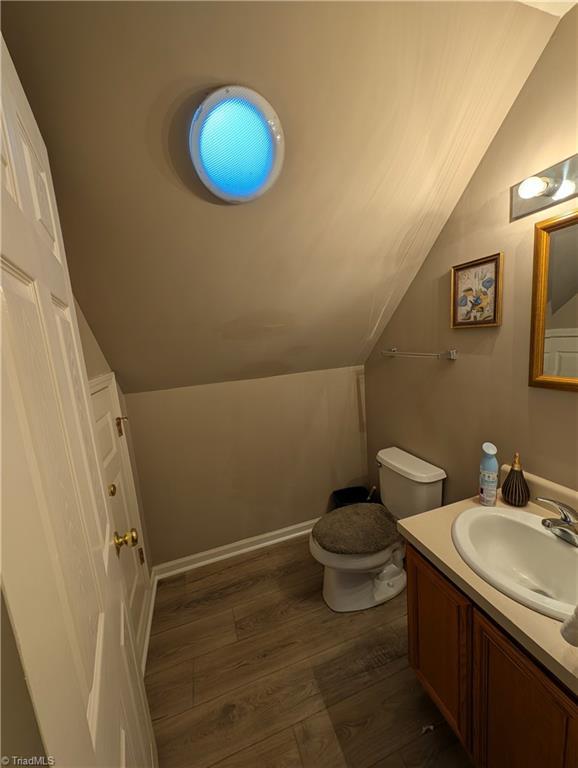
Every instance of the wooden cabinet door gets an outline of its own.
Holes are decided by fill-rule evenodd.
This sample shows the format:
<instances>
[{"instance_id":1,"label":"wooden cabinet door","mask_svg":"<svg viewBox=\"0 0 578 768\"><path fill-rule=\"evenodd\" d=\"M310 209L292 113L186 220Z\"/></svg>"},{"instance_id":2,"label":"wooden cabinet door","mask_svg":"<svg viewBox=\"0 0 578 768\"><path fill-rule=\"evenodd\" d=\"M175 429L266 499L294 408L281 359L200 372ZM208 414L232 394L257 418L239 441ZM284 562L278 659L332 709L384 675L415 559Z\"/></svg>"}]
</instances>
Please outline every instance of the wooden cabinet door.
<instances>
[{"instance_id":1,"label":"wooden cabinet door","mask_svg":"<svg viewBox=\"0 0 578 768\"><path fill-rule=\"evenodd\" d=\"M413 548L407 546L409 654L410 663L422 684L466 748L470 749L470 686L471 622L472 606L469 600L463 595Z\"/></svg>"},{"instance_id":2,"label":"wooden cabinet door","mask_svg":"<svg viewBox=\"0 0 578 768\"><path fill-rule=\"evenodd\" d=\"M578 707L537 666L479 612L474 610L474 753L477 765L483 768L572 768L577 767Z\"/></svg>"}]
</instances>

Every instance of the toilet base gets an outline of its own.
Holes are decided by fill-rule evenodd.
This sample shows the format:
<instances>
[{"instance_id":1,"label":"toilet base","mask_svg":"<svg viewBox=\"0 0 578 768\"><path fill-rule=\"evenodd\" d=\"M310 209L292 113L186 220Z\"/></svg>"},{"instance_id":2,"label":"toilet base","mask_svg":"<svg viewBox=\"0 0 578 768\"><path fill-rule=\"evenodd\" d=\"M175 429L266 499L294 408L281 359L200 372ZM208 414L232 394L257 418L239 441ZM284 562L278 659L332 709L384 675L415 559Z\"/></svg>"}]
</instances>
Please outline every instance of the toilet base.
<instances>
[{"instance_id":1,"label":"toilet base","mask_svg":"<svg viewBox=\"0 0 578 768\"><path fill-rule=\"evenodd\" d=\"M339 570L326 566L324 570L323 597L329 608L337 612L350 612L368 609L392 599L405 589L407 581L405 570L390 562L385 568L372 572Z\"/></svg>"}]
</instances>

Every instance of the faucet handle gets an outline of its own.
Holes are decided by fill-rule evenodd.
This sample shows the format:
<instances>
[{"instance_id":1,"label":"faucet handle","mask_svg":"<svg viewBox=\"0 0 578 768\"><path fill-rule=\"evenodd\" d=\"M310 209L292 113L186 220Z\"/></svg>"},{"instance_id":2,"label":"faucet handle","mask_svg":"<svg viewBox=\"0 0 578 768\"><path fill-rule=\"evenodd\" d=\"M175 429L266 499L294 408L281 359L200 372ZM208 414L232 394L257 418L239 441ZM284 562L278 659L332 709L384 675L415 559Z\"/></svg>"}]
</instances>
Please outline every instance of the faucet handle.
<instances>
[{"instance_id":1,"label":"faucet handle","mask_svg":"<svg viewBox=\"0 0 578 768\"><path fill-rule=\"evenodd\" d=\"M566 523L574 525L578 524L578 514L575 509L559 501L550 498L540 497L536 497L536 501L549 504L556 508L560 515L562 520Z\"/></svg>"}]
</instances>

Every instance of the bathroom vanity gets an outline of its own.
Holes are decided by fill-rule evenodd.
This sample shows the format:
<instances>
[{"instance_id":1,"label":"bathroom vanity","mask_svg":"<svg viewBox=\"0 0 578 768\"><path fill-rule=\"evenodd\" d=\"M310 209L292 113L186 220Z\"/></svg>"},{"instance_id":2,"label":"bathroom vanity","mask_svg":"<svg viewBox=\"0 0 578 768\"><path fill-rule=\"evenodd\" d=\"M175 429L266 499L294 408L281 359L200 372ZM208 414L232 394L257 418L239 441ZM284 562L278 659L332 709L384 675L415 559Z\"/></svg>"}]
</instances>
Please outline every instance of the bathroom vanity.
<instances>
[{"instance_id":1,"label":"bathroom vanity","mask_svg":"<svg viewBox=\"0 0 578 768\"><path fill-rule=\"evenodd\" d=\"M454 520L477 501L467 500L402 520L397 526L407 542L409 659L420 681L480 768L576 768L578 764L578 649L566 643L560 634L561 623L517 602L496 589L479 576L464 562L453 543L451 531ZM530 504L527 513L548 515L543 509Z\"/></svg>"}]
</instances>

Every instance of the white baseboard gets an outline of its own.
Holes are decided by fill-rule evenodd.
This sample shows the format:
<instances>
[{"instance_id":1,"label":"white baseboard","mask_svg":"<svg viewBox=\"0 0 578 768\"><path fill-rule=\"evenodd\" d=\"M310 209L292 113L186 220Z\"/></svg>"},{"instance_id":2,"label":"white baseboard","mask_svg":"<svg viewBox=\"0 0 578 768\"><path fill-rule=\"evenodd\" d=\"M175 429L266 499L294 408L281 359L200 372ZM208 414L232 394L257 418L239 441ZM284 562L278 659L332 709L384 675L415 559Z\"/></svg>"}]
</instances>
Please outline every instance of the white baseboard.
<instances>
[{"instance_id":1,"label":"white baseboard","mask_svg":"<svg viewBox=\"0 0 578 768\"><path fill-rule=\"evenodd\" d=\"M152 585L153 585L148 613L142 663L143 675L146 666L154 606L158 581L202 566L249 552L309 533L319 518L315 518L304 522L253 537L245 539L189 556L153 566L151 573Z\"/></svg>"},{"instance_id":2,"label":"white baseboard","mask_svg":"<svg viewBox=\"0 0 578 768\"><path fill-rule=\"evenodd\" d=\"M189 556L157 565L152 568L153 578L159 580L185 572L204 565L245 553L286 540L305 534L310 532L318 518L304 522L274 531L262 534Z\"/></svg>"}]
</instances>

